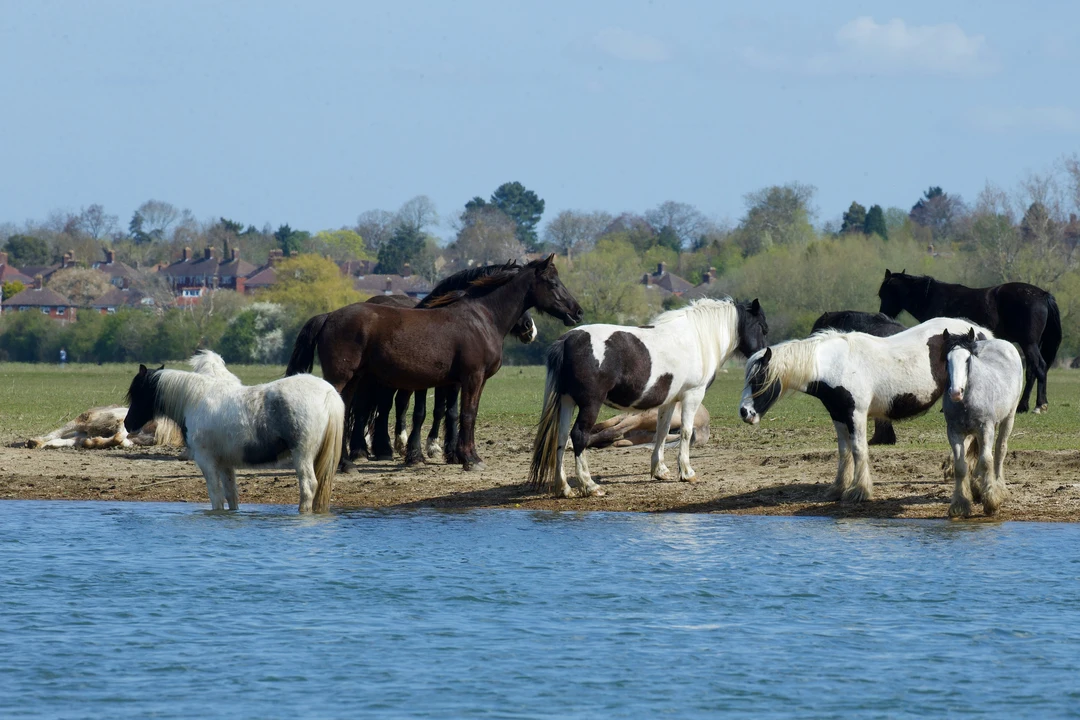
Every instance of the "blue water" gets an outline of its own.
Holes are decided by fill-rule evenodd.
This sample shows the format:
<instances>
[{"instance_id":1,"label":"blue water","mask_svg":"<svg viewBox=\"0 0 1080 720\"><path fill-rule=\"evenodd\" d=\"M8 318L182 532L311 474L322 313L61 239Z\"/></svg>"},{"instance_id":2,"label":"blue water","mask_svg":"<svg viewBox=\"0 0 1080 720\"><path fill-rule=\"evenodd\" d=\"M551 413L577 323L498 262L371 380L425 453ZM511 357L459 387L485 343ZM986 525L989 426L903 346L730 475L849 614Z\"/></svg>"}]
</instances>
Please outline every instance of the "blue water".
<instances>
[{"instance_id":1,"label":"blue water","mask_svg":"<svg viewBox=\"0 0 1080 720\"><path fill-rule=\"evenodd\" d=\"M706 717L724 713L756 717L1076 716L1080 711L1080 525L1006 524L510 511L432 512L342 512L325 518L298 517L291 507L249 506L239 514L213 514L185 504L26 502L0 502L0 715L7 717L254 717Z\"/></svg>"}]
</instances>

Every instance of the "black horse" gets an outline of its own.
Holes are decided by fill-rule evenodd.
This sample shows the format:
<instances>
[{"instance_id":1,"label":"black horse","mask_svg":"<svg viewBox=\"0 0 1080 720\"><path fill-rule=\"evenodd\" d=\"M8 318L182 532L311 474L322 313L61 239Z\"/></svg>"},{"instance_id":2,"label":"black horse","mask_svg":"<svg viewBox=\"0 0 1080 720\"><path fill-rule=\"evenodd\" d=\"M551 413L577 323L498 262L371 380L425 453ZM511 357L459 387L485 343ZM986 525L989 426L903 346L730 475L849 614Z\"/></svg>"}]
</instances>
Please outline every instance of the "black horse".
<instances>
[{"instance_id":1,"label":"black horse","mask_svg":"<svg viewBox=\"0 0 1080 720\"><path fill-rule=\"evenodd\" d=\"M884 279L879 289L880 311L895 318L904 309L921 322L936 317L952 317L968 319L989 329L998 337L1018 344L1024 359L1025 371L1025 386L1017 411L1028 412L1031 388L1037 379L1038 385L1035 413L1047 410L1046 380L1047 370L1053 363L1062 338L1060 314L1052 293L1026 283L1014 282L986 288L970 288L957 284L942 283L927 276L908 275L904 272L892 273L886 269Z\"/></svg>"},{"instance_id":2,"label":"black horse","mask_svg":"<svg viewBox=\"0 0 1080 720\"><path fill-rule=\"evenodd\" d=\"M816 320L812 328L812 333L829 329L847 332L861 332L880 337L887 337L898 333L908 328L884 313L870 313L859 311L844 310L824 313ZM869 441L868 445L896 445L896 435L891 421L875 419L875 430L873 436Z\"/></svg>"}]
</instances>

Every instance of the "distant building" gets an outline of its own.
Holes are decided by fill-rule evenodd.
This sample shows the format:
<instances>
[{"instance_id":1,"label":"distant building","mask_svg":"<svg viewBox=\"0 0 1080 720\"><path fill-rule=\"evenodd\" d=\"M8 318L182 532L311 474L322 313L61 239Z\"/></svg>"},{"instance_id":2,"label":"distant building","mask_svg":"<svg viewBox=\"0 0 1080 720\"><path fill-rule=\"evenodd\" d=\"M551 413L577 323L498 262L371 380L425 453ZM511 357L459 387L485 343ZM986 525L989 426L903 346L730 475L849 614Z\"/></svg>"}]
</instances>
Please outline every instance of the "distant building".
<instances>
[{"instance_id":1,"label":"distant building","mask_svg":"<svg viewBox=\"0 0 1080 720\"><path fill-rule=\"evenodd\" d=\"M641 282L648 291L656 293L665 299L671 295L680 296L693 289L693 285L684 279L668 272L664 261L657 264L657 270L653 273L644 273Z\"/></svg>"},{"instance_id":2,"label":"distant building","mask_svg":"<svg viewBox=\"0 0 1080 720\"><path fill-rule=\"evenodd\" d=\"M715 267L710 267L708 272L704 276L701 283L681 295L684 300L693 300L710 297L716 298L722 297L726 294L721 290L717 281L717 272Z\"/></svg>"},{"instance_id":3,"label":"distant building","mask_svg":"<svg viewBox=\"0 0 1080 720\"><path fill-rule=\"evenodd\" d=\"M38 311L63 324L76 321L76 312L69 299L52 290L43 287L43 278L39 275L34 278L31 286L14 295L5 302L2 309L3 313Z\"/></svg>"},{"instance_id":4,"label":"distant building","mask_svg":"<svg viewBox=\"0 0 1080 720\"><path fill-rule=\"evenodd\" d=\"M119 288L129 286L133 282L137 275L137 271L133 268L122 262L116 261L114 250L105 250L105 260L94 262L91 266L97 270L108 276L112 285Z\"/></svg>"},{"instance_id":5,"label":"distant building","mask_svg":"<svg viewBox=\"0 0 1080 720\"><path fill-rule=\"evenodd\" d=\"M8 263L8 254L5 252L0 252L0 284L8 282L20 282L25 286L29 286L33 284L33 277L27 275Z\"/></svg>"},{"instance_id":6,"label":"distant building","mask_svg":"<svg viewBox=\"0 0 1080 720\"><path fill-rule=\"evenodd\" d=\"M176 304L182 306L196 304L209 290L226 289L244 293L246 289L246 277L257 270L254 265L241 259L238 249L233 249L227 259L221 260L215 257L215 249L210 247L205 248L201 257L193 257L190 248L185 247L180 259L158 270L168 282L176 298Z\"/></svg>"},{"instance_id":7,"label":"distant building","mask_svg":"<svg viewBox=\"0 0 1080 720\"><path fill-rule=\"evenodd\" d=\"M433 288L430 282L418 275L413 274L410 266L406 262L402 274L378 274L358 275L353 277L353 285L355 290L368 295L404 295L418 299L424 298Z\"/></svg>"},{"instance_id":8,"label":"distant building","mask_svg":"<svg viewBox=\"0 0 1080 720\"><path fill-rule=\"evenodd\" d=\"M86 306L89 310L97 311L103 314L113 314L120 308L151 308L155 306L154 299L137 290L126 287L113 287L100 297L90 302Z\"/></svg>"}]
</instances>

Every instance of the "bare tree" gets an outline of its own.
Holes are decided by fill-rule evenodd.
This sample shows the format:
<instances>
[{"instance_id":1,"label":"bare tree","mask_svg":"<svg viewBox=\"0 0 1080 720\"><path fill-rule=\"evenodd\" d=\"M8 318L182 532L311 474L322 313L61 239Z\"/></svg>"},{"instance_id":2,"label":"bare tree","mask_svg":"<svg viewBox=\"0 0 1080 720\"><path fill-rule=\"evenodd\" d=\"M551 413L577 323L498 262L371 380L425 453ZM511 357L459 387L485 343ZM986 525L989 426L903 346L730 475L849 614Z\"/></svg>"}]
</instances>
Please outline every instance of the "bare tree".
<instances>
[{"instance_id":1,"label":"bare tree","mask_svg":"<svg viewBox=\"0 0 1080 720\"><path fill-rule=\"evenodd\" d=\"M450 248L450 254L465 266L505 262L509 260L519 260L525 253L525 248L516 235L517 224L507 215L491 204L465 211L460 218L460 227L456 239Z\"/></svg>"},{"instance_id":2,"label":"bare tree","mask_svg":"<svg viewBox=\"0 0 1080 720\"><path fill-rule=\"evenodd\" d=\"M99 204L94 204L82 209L77 219L78 228L94 240L100 240L115 231L118 226L118 216L105 213L103 206Z\"/></svg>"},{"instance_id":3,"label":"bare tree","mask_svg":"<svg viewBox=\"0 0 1080 720\"><path fill-rule=\"evenodd\" d=\"M431 226L439 226L439 217L434 202L428 197L424 195L418 195L403 204L397 213L396 218L397 223L421 233Z\"/></svg>"},{"instance_id":4,"label":"bare tree","mask_svg":"<svg viewBox=\"0 0 1080 720\"><path fill-rule=\"evenodd\" d=\"M396 214L385 210L370 210L364 212L358 217L355 229L364 241L366 247L373 253L377 255L382 246L393 236L396 220Z\"/></svg>"},{"instance_id":5,"label":"bare tree","mask_svg":"<svg viewBox=\"0 0 1080 720\"><path fill-rule=\"evenodd\" d=\"M162 240L166 238L166 231L184 215L174 206L167 202L156 200L149 200L141 205L136 211L132 221L133 226L138 221L139 228L149 239ZM190 211L184 211L189 215Z\"/></svg>"},{"instance_id":6,"label":"bare tree","mask_svg":"<svg viewBox=\"0 0 1080 720\"><path fill-rule=\"evenodd\" d=\"M646 220L659 232L666 227L670 228L676 235L684 247L692 247L710 230L710 223L706 217L692 205L671 201L666 201L657 207L644 213Z\"/></svg>"},{"instance_id":7,"label":"bare tree","mask_svg":"<svg viewBox=\"0 0 1080 720\"><path fill-rule=\"evenodd\" d=\"M557 252L564 253L569 260L573 252L581 253L588 250L613 219L610 214L602 211L587 212L571 210L563 210L547 224L544 231L544 238L547 245Z\"/></svg>"}]
</instances>

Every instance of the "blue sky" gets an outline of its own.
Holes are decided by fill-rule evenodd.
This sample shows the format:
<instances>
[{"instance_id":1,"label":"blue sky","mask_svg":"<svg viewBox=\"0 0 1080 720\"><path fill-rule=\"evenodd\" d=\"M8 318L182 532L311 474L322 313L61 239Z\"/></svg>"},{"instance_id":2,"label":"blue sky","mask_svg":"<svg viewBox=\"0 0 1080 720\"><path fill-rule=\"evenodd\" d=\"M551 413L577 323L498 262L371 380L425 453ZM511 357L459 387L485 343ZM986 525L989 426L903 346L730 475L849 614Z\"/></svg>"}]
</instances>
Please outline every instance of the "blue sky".
<instances>
[{"instance_id":1,"label":"blue sky","mask_svg":"<svg viewBox=\"0 0 1080 720\"><path fill-rule=\"evenodd\" d=\"M444 218L506 181L518 180L547 200L546 221L564 209L642 212L667 200L690 203L715 219L739 220L746 192L795 180L817 186L818 220L838 218L851 201L909 208L931 184L972 201L988 180L1008 188L1080 148L1080 105L1074 90L1080 51L1080 3L929 2L542 2L264 2L134 1L56 2L0 0L0 222L43 218L51 211L100 203L125 224L136 207L148 199L164 200L207 220L221 215L256 225L285 223L312 231L352 224L365 209L396 209L415 194L431 196Z\"/></svg>"}]
</instances>

